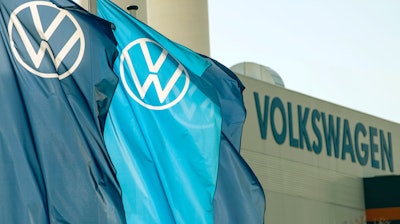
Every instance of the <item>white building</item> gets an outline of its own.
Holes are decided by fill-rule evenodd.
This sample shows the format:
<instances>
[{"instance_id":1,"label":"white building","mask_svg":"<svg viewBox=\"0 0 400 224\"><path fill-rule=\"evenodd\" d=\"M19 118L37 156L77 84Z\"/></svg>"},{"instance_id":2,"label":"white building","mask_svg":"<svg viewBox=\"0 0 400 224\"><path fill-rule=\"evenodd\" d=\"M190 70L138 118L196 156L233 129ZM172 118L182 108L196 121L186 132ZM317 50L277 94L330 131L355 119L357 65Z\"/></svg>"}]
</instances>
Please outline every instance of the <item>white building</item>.
<instances>
[{"instance_id":1,"label":"white building","mask_svg":"<svg viewBox=\"0 0 400 224\"><path fill-rule=\"evenodd\" d=\"M241 153L253 169L263 186L267 200L266 223L290 224L294 223L313 224L338 223L342 224L359 223L365 223L367 217L365 208L363 178L376 176L399 175L400 171L400 142L398 137L400 133L400 125L366 114L277 86L277 85L240 75L240 78L246 87L244 93L247 115L242 138L242 149ZM256 72L262 70L263 66L250 63L242 64L251 68L249 76L258 77L263 76ZM234 66L233 70L237 72L239 66Z\"/></svg>"}]
</instances>

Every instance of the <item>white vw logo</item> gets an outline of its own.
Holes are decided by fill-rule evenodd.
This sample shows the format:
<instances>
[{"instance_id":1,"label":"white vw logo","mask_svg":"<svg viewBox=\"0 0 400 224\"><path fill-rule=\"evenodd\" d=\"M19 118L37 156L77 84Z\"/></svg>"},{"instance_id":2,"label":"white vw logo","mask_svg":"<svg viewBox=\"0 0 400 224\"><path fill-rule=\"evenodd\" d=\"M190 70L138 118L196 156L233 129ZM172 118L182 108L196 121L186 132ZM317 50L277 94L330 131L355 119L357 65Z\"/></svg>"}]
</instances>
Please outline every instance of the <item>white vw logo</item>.
<instances>
[{"instance_id":1,"label":"white vw logo","mask_svg":"<svg viewBox=\"0 0 400 224\"><path fill-rule=\"evenodd\" d=\"M200 104L193 103L191 100L182 101L180 104L180 107L170 111L174 117L176 121L178 121L188 127L193 128L202 129L213 128L215 125L214 120L215 122L215 117L219 110L212 101L208 98L194 85L190 87L186 95L190 98L194 98L201 99Z\"/></svg>"},{"instance_id":2,"label":"white vw logo","mask_svg":"<svg viewBox=\"0 0 400 224\"><path fill-rule=\"evenodd\" d=\"M45 78L55 78L62 79L67 77L74 72L79 65L83 57L85 45L84 35L80 26L73 16L67 11L59 8L52 3L44 1L33 1L22 4L12 12L8 26L8 31L12 52L17 60L25 69L38 76Z\"/></svg>"},{"instance_id":3,"label":"white vw logo","mask_svg":"<svg viewBox=\"0 0 400 224\"><path fill-rule=\"evenodd\" d=\"M147 38L140 38L130 43L123 49L120 61L120 69L121 79L125 89L132 98L141 105L149 109L156 110L164 110L173 106L183 99L188 89L190 81L187 71L182 65L157 43ZM131 88L132 85L136 88Z\"/></svg>"}]
</instances>

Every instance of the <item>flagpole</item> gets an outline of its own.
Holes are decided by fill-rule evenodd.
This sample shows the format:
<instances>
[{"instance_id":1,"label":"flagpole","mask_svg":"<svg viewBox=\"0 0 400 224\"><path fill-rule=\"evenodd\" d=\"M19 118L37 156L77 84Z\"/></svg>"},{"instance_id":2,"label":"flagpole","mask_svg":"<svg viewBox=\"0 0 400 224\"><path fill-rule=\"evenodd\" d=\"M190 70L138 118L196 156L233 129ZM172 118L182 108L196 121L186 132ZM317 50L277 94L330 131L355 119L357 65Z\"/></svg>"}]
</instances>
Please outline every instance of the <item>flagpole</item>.
<instances>
[{"instance_id":1,"label":"flagpole","mask_svg":"<svg viewBox=\"0 0 400 224\"><path fill-rule=\"evenodd\" d=\"M88 6L88 11L95 15L97 15L97 0L88 0L89 5Z\"/></svg>"}]
</instances>

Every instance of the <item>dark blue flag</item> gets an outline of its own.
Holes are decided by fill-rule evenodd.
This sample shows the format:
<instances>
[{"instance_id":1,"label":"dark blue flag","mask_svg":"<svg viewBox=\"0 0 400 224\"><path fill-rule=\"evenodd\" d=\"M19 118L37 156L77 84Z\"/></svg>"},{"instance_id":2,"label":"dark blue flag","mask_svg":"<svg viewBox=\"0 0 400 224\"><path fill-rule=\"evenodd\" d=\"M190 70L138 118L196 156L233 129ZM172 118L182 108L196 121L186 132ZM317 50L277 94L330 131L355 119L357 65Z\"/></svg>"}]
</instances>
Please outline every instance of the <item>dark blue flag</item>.
<instances>
[{"instance_id":1,"label":"dark blue flag","mask_svg":"<svg viewBox=\"0 0 400 224\"><path fill-rule=\"evenodd\" d=\"M1 37L0 44L0 223L126 223L119 184L105 147L102 132L110 101L117 84L117 78L112 71L112 66L116 56L116 43L109 23L90 14L72 2L65 0L43 1L9 0L0 0L1 17L0 22Z\"/></svg>"},{"instance_id":2,"label":"dark blue flag","mask_svg":"<svg viewBox=\"0 0 400 224\"><path fill-rule=\"evenodd\" d=\"M247 224L258 224L264 222L265 202L265 196L261 185L254 173L240 154L240 150L242 130L246 115L246 111L243 99L242 93L245 88L237 76L230 70L216 60L210 59L211 65L205 72L201 78L211 83L217 91L222 119L222 129L220 145L220 152L217 185L214 197L214 223Z\"/></svg>"}]
</instances>

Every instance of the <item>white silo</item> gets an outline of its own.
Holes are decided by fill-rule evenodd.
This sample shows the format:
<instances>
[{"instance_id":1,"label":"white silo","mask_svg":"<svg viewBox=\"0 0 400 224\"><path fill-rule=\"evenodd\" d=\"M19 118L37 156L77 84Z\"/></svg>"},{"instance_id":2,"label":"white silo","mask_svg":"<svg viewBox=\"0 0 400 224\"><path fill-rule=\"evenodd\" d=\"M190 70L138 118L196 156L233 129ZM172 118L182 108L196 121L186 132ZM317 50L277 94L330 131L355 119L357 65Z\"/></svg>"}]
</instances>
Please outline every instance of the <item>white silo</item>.
<instances>
[{"instance_id":1,"label":"white silo","mask_svg":"<svg viewBox=\"0 0 400 224\"><path fill-rule=\"evenodd\" d=\"M284 83L282 79L278 73L272 69L266 66L251 62L242 62L232 66L230 69L237 74L242 75L273 84L282 87L284 87Z\"/></svg>"},{"instance_id":2,"label":"white silo","mask_svg":"<svg viewBox=\"0 0 400 224\"><path fill-rule=\"evenodd\" d=\"M208 0L143 0L139 1L129 0L113 0L113 2L120 6L123 9L127 11L127 7L134 5L138 7L135 13L137 18L170 39L191 49L199 53L209 56L210 54L209 30L208 15ZM73 0L92 12L96 12L96 0Z\"/></svg>"}]
</instances>

